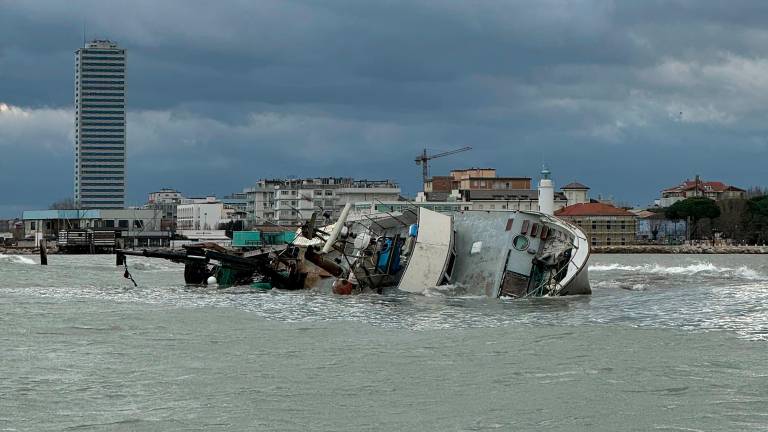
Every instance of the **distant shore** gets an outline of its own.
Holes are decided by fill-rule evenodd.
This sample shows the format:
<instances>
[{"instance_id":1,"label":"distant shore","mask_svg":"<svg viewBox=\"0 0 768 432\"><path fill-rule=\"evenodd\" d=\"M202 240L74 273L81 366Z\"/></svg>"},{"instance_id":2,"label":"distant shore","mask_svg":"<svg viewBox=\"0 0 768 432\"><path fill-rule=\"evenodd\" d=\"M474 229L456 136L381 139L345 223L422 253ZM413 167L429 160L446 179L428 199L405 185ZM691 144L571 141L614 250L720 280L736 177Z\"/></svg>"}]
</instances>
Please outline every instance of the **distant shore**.
<instances>
[{"instance_id":1,"label":"distant shore","mask_svg":"<svg viewBox=\"0 0 768 432\"><path fill-rule=\"evenodd\" d=\"M768 254L768 246L742 246L720 245L716 246L706 245L617 245L613 246L593 246L591 249L592 253L599 254L607 254L611 253L618 254Z\"/></svg>"}]
</instances>

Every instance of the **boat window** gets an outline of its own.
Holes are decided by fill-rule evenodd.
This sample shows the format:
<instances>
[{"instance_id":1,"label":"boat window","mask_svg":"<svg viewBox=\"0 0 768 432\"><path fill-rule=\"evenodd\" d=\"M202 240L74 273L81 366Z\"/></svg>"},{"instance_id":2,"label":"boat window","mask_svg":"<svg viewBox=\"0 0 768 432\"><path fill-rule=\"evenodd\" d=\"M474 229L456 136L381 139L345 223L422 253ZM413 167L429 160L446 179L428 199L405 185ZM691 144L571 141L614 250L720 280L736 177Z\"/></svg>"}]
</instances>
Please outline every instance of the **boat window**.
<instances>
[{"instance_id":1,"label":"boat window","mask_svg":"<svg viewBox=\"0 0 768 432\"><path fill-rule=\"evenodd\" d=\"M528 232L529 222L528 220L524 220L522 225L520 233L522 234L526 234Z\"/></svg>"},{"instance_id":2,"label":"boat window","mask_svg":"<svg viewBox=\"0 0 768 432\"><path fill-rule=\"evenodd\" d=\"M527 249L529 245L529 239L524 235L517 235L513 240L513 246L516 250L521 251L527 250Z\"/></svg>"},{"instance_id":3,"label":"boat window","mask_svg":"<svg viewBox=\"0 0 768 432\"><path fill-rule=\"evenodd\" d=\"M513 225L514 219L510 218L507 222L505 231L511 231Z\"/></svg>"},{"instance_id":4,"label":"boat window","mask_svg":"<svg viewBox=\"0 0 768 432\"><path fill-rule=\"evenodd\" d=\"M543 241L544 240L548 237L549 231L549 227L545 225L543 227L542 225L540 237Z\"/></svg>"},{"instance_id":5,"label":"boat window","mask_svg":"<svg viewBox=\"0 0 768 432\"><path fill-rule=\"evenodd\" d=\"M531 228L530 236L532 237L536 237L538 234L539 229L539 225L538 223L534 223Z\"/></svg>"}]
</instances>

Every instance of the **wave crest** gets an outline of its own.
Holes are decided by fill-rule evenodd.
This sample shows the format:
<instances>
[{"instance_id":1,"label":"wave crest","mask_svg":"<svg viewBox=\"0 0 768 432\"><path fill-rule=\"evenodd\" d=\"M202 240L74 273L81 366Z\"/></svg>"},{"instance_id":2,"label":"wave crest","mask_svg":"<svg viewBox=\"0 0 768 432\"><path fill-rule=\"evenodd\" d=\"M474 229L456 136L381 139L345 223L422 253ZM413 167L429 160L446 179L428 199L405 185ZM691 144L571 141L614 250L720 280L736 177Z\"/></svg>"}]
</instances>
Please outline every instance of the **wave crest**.
<instances>
[{"instance_id":1,"label":"wave crest","mask_svg":"<svg viewBox=\"0 0 768 432\"><path fill-rule=\"evenodd\" d=\"M658 264L649 264L634 266L615 263L593 265L589 266L589 272L606 272L613 271L632 272L650 274L675 275L688 275L703 274L726 275L753 280L768 280L768 276L764 275L757 271L746 266L742 266L737 268L727 267L719 267L710 262L701 262L683 266L662 266Z\"/></svg>"},{"instance_id":2,"label":"wave crest","mask_svg":"<svg viewBox=\"0 0 768 432\"><path fill-rule=\"evenodd\" d=\"M33 265L37 263L30 258L25 256L17 255L10 255L0 254L0 262L6 262L14 264L20 264Z\"/></svg>"}]
</instances>

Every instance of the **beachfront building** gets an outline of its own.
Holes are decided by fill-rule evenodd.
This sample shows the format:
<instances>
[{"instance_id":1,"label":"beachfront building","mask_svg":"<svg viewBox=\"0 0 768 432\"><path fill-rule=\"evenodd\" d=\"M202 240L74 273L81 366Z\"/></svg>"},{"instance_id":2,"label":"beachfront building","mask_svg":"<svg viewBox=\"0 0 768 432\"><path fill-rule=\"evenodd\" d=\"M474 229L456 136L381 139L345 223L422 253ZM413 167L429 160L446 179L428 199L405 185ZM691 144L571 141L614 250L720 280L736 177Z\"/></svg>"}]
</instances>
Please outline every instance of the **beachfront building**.
<instances>
[{"instance_id":1,"label":"beachfront building","mask_svg":"<svg viewBox=\"0 0 768 432\"><path fill-rule=\"evenodd\" d=\"M160 222L162 215L160 211L153 209L80 209L58 210L38 210L24 211L22 217L27 237L32 233L41 233L45 236L56 236L61 230L88 229L107 229L130 232L137 231L160 231Z\"/></svg>"},{"instance_id":2,"label":"beachfront building","mask_svg":"<svg viewBox=\"0 0 768 432\"><path fill-rule=\"evenodd\" d=\"M129 209L79 209L57 210L40 210L24 211L22 218L24 224L25 238L39 239L43 238L57 239L61 242L68 237L78 233L91 236L95 233L110 234L110 238L113 243L117 241L120 247L158 247L170 245L171 232L161 229L162 213L156 209Z\"/></svg>"},{"instance_id":3,"label":"beachfront building","mask_svg":"<svg viewBox=\"0 0 768 432\"><path fill-rule=\"evenodd\" d=\"M687 230L687 222L684 220L674 220L666 218L663 212L654 212L642 210L631 210L637 217L637 241L644 243L669 244L681 244L686 240Z\"/></svg>"},{"instance_id":4,"label":"beachfront building","mask_svg":"<svg viewBox=\"0 0 768 432\"><path fill-rule=\"evenodd\" d=\"M182 231L197 230L205 231L208 230L217 230L220 223L225 217L224 208L224 204L213 196L208 196L203 198L194 198L184 199L177 207L177 228Z\"/></svg>"},{"instance_id":5,"label":"beachfront building","mask_svg":"<svg viewBox=\"0 0 768 432\"><path fill-rule=\"evenodd\" d=\"M449 176L435 176L427 180L424 185L424 191L427 195L433 192L450 192L453 190L520 190L531 189L531 177L497 177L496 169L492 168L468 168L462 169L452 170Z\"/></svg>"},{"instance_id":6,"label":"beachfront building","mask_svg":"<svg viewBox=\"0 0 768 432\"><path fill-rule=\"evenodd\" d=\"M588 192L590 188L578 182L572 182L560 188L563 194L564 194L567 202L567 205L571 205L585 203L590 203Z\"/></svg>"},{"instance_id":7,"label":"beachfront building","mask_svg":"<svg viewBox=\"0 0 768 432\"><path fill-rule=\"evenodd\" d=\"M161 211L162 217L161 225L163 230L175 230L177 227L177 207L185 198L182 193L174 189L168 188L163 188L158 191L149 193L147 202L143 207L149 209L157 209Z\"/></svg>"},{"instance_id":8,"label":"beachfront building","mask_svg":"<svg viewBox=\"0 0 768 432\"><path fill-rule=\"evenodd\" d=\"M294 179L262 179L253 187L245 189L247 219L250 225L274 224L284 226L295 226L310 218L313 212L317 212L320 219L336 219L345 204L366 201L388 201L397 200L400 195L400 187L394 182L387 180L359 180L343 177L322 177L318 178Z\"/></svg>"},{"instance_id":9,"label":"beachfront building","mask_svg":"<svg viewBox=\"0 0 768 432\"><path fill-rule=\"evenodd\" d=\"M539 211L539 190L532 188L532 179L528 177L498 177L495 168L469 168L450 171L450 176L436 176L428 179L424 186L424 192L420 192L416 198L416 202L449 202L458 201L463 203L457 207L461 210L505 210L509 211L522 210ZM554 192L554 210L558 210L569 204L564 192Z\"/></svg>"},{"instance_id":10,"label":"beachfront building","mask_svg":"<svg viewBox=\"0 0 768 432\"><path fill-rule=\"evenodd\" d=\"M693 197L705 197L716 201L739 198L742 199L746 197L746 190L718 181L705 181L696 176L694 180L687 179L677 186L667 188L661 191L661 197L658 201L659 207L668 207L676 202Z\"/></svg>"},{"instance_id":11,"label":"beachfront building","mask_svg":"<svg viewBox=\"0 0 768 432\"><path fill-rule=\"evenodd\" d=\"M246 218L248 225L254 226L273 223L275 215L275 194L277 189L283 182L282 180L272 179L263 179L258 181L254 186L246 188L242 191L245 195L246 205L245 209L246 213Z\"/></svg>"},{"instance_id":12,"label":"beachfront building","mask_svg":"<svg viewBox=\"0 0 768 432\"><path fill-rule=\"evenodd\" d=\"M605 203L591 202L571 205L554 212L556 216L569 221L580 227L593 246L627 245L636 243L636 232L637 216L631 212Z\"/></svg>"},{"instance_id":13,"label":"beachfront building","mask_svg":"<svg viewBox=\"0 0 768 432\"><path fill-rule=\"evenodd\" d=\"M74 198L78 208L86 209L97 208L125 208L126 166L126 112L125 101L126 79L126 51L115 43L107 40L94 40L76 51L75 102L75 153Z\"/></svg>"}]
</instances>

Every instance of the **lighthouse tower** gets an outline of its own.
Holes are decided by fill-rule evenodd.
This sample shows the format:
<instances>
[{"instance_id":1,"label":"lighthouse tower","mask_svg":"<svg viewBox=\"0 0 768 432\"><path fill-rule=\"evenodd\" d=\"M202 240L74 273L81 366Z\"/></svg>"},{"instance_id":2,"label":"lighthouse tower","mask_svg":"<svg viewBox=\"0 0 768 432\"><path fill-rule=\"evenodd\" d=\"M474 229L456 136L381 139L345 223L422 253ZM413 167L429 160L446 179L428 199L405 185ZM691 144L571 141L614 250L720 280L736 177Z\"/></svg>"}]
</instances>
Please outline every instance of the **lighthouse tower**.
<instances>
[{"instance_id":1,"label":"lighthouse tower","mask_svg":"<svg viewBox=\"0 0 768 432\"><path fill-rule=\"evenodd\" d=\"M539 192L538 203L540 212L549 215L553 215L554 211L554 185L551 179L551 172L544 165L541 173L541 177L538 188Z\"/></svg>"}]
</instances>

